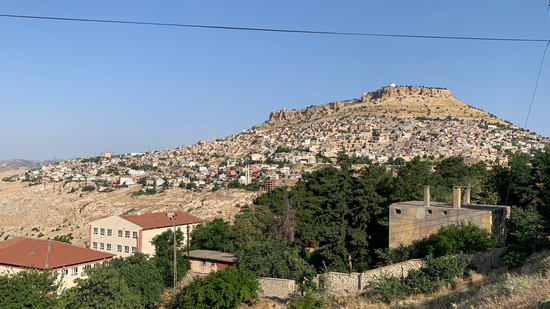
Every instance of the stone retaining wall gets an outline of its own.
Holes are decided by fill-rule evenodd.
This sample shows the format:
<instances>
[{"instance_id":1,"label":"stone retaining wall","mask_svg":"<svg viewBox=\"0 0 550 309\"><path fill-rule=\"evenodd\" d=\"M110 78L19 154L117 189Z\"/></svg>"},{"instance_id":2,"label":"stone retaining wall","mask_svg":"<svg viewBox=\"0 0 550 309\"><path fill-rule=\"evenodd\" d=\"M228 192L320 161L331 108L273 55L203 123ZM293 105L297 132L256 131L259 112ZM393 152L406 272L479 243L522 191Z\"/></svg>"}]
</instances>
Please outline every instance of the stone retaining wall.
<instances>
[{"instance_id":1,"label":"stone retaining wall","mask_svg":"<svg viewBox=\"0 0 550 309\"><path fill-rule=\"evenodd\" d=\"M295 295L295 291L296 287L295 281L291 280L284 279L268 278L263 277L259 279L260 287L262 291L259 296L262 298L266 298L274 300L283 301L290 299Z\"/></svg>"},{"instance_id":2,"label":"stone retaining wall","mask_svg":"<svg viewBox=\"0 0 550 309\"><path fill-rule=\"evenodd\" d=\"M471 264L473 264L478 272L488 272L494 269L497 269L505 266L504 262L500 259L500 255L506 248L496 248L482 252L480 252L474 255L470 254L464 254L463 258L471 259Z\"/></svg>"}]
</instances>

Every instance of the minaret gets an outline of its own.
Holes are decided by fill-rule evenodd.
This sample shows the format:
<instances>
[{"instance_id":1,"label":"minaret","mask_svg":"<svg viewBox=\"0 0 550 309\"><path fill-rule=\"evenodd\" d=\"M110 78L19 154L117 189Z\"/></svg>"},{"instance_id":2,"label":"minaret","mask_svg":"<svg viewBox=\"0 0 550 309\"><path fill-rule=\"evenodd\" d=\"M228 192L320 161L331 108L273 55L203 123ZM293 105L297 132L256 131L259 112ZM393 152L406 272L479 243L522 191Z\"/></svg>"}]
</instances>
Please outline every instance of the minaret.
<instances>
[{"instance_id":1,"label":"minaret","mask_svg":"<svg viewBox=\"0 0 550 309\"><path fill-rule=\"evenodd\" d=\"M214 143L214 132L212 132L212 143Z\"/></svg>"},{"instance_id":2,"label":"minaret","mask_svg":"<svg viewBox=\"0 0 550 309\"><path fill-rule=\"evenodd\" d=\"M249 166L247 162L245 174L246 176L246 183L247 185L250 184L250 181Z\"/></svg>"}]
</instances>

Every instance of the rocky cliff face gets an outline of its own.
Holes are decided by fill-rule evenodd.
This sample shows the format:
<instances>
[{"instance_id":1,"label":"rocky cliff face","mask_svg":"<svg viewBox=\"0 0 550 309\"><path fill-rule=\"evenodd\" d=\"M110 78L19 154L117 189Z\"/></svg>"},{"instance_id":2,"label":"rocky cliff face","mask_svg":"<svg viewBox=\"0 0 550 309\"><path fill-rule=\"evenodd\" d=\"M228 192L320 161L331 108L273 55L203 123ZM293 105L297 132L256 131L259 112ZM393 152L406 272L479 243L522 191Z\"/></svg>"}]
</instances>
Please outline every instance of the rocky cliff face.
<instances>
[{"instance_id":1,"label":"rocky cliff face","mask_svg":"<svg viewBox=\"0 0 550 309\"><path fill-rule=\"evenodd\" d=\"M271 122L279 122L301 117L313 116L322 113L337 111L343 108L363 103L366 103L372 100L380 99L382 100L407 96L408 97L424 96L431 97L448 98L453 96L449 89L441 89L421 87L384 87L376 91L363 94L361 99L346 101L338 101L318 106L314 106L298 110L289 110L284 109L271 112L269 120Z\"/></svg>"}]
</instances>

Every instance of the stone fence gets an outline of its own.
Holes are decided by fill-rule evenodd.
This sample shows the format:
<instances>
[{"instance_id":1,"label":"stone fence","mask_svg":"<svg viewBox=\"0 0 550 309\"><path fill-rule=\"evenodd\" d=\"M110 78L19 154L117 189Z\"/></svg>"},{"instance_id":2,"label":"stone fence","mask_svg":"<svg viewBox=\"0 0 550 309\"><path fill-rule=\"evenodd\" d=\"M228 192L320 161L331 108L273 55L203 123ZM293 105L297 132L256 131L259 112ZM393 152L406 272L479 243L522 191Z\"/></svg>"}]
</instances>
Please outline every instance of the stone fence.
<instances>
[{"instance_id":1,"label":"stone fence","mask_svg":"<svg viewBox=\"0 0 550 309\"><path fill-rule=\"evenodd\" d=\"M258 295L262 298L266 298L278 301L285 301L292 298L296 292L296 285L295 281L291 280L284 279L268 278L263 277L259 279L261 293Z\"/></svg>"},{"instance_id":2,"label":"stone fence","mask_svg":"<svg viewBox=\"0 0 550 309\"><path fill-rule=\"evenodd\" d=\"M370 288L372 283L378 279L386 275L393 276L397 278L406 278L410 270L415 269L419 269L427 264L424 259L413 259L398 263L373 269L360 273L353 272L347 273L329 272L318 276L313 280L319 284L321 275L325 277L325 288L328 293L337 294L355 294L363 290ZM280 301L285 301L291 299L298 293L297 288L297 284L292 280L261 277L259 280L261 290L260 297ZM487 251L478 253L474 255L470 254L464 254L463 258L470 261L473 266L475 266L478 272L485 272L505 266L499 257L505 248L497 248ZM185 285L192 281L194 277L207 275L208 274L189 271L187 276L182 280L181 284Z\"/></svg>"}]
</instances>

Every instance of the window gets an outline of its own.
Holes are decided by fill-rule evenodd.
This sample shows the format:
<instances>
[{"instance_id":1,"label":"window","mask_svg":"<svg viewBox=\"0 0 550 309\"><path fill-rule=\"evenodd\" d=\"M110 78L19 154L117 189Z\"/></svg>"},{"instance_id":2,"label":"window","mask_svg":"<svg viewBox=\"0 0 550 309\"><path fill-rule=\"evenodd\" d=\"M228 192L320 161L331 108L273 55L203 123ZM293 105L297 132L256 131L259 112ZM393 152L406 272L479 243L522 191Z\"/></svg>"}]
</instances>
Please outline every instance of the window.
<instances>
[{"instance_id":1,"label":"window","mask_svg":"<svg viewBox=\"0 0 550 309\"><path fill-rule=\"evenodd\" d=\"M125 246L124 248L124 252L127 253L129 253L129 246Z\"/></svg>"},{"instance_id":2,"label":"window","mask_svg":"<svg viewBox=\"0 0 550 309\"><path fill-rule=\"evenodd\" d=\"M136 253L137 251L137 247L132 247L132 253Z\"/></svg>"},{"instance_id":3,"label":"window","mask_svg":"<svg viewBox=\"0 0 550 309\"><path fill-rule=\"evenodd\" d=\"M136 232L132 232L132 238L137 239L138 237L138 233Z\"/></svg>"},{"instance_id":4,"label":"window","mask_svg":"<svg viewBox=\"0 0 550 309\"><path fill-rule=\"evenodd\" d=\"M202 261L201 263L204 267L206 265L206 261Z\"/></svg>"},{"instance_id":5,"label":"window","mask_svg":"<svg viewBox=\"0 0 550 309\"><path fill-rule=\"evenodd\" d=\"M442 215L446 216L448 213L447 211L442 211Z\"/></svg>"},{"instance_id":6,"label":"window","mask_svg":"<svg viewBox=\"0 0 550 309\"><path fill-rule=\"evenodd\" d=\"M123 231L122 230L118 230L118 237L122 237L123 235Z\"/></svg>"},{"instance_id":7,"label":"window","mask_svg":"<svg viewBox=\"0 0 550 309\"><path fill-rule=\"evenodd\" d=\"M105 235L105 230L106 229L102 228L100 230L100 235Z\"/></svg>"},{"instance_id":8,"label":"window","mask_svg":"<svg viewBox=\"0 0 550 309\"><path fill-rule=\"evenodd\" d=\"M107 229L107 236L112 236L112 230L111 229Z\"/></svg>"},{"instance_id":9,"label":"window","mask_svg":"<svg viewBox=\"0 0 550 309\"><path fill-rule=\"evenodd\" d=\"M209 266L214 267L216 266L216 263L214 262L209 263L212 264Z\"/></svg>"},{"instance_id":10,"label":"window","mask_svg":"<svg viewBox=\"0 0 550 309\"><path fill-rule=\"evenodd\" d=\"M427 213L431 215L432 214L432 210L427 210Z\"/></svg>"},{"instance_id":11,"label":"window","mask_svg":"<svg viewBox=\"0 0 550 309\"><path fill-rule=\"evenodd\" d=\"M97 249L97 242L93 242L93 247L92 245L93 249Z\"/></svg>"},{"instance_id":12,"label":"window","mask_svg":"<svg viewBox=\"0 0 550 309\"><path fill-rule=\"evenodd\" d=\"M122 252L122 246L121 245L117 245L117 252Z\"/></svg>"},{"instance_id":13,"label":"window","mask_svg":"<svg viewBox=\"0 0 550 309\"><path fill-rule=\"evenodd\" d=\"M61 271L61 275L64 276L68 276L68 269L62 269Z\"/></svg>"},{"instance_id":14,"label":"window","mask_svg":"<svg viewBox=\"0 0 550 309\"><path fill-rule=\"evenodd\" d=\"M84 266L84 270L87 270L91 269L91 264L86 265Z\"/></svg>"},{"instance_id":15,"label":"window","mask_svg":"<svg viewBox=\"0 0 550 309\"><path fill-rule=\"evenodd\" d=\"M130 238L130 232L129 231L125 231L125 238Z\"/></svg>"},{"instance_id":16,"label":"window","mask_svg":"<svg viewBox=\"0 0 550 309\"><path fill-rule=\"evenodd\" d=\"M399 209L395 209L395 213L397 214L401 214L401 210Z\"/></svg>"},{"instance_id":17,"label":"window","mask_svg":"<svg viewBox=\"0 0 550 309\"><path fill-rule=\"evenodd\" d=\"M100 250L104 250L104 243L100 243L100 248L99 246Z\"/></svg>"},{"instance_id":18,"label":"window","mask_svg":"<svg viewBox=\"0 0 550 309\"><path fill-rule=\"evenodd\" d=\"M104 262L103 260L103 264L106 266L110 265L109 264L109 261L105 260Z\"/></svg>"},{"instance_id":19,"label":"window","mask_svg":"<svg viewBox=\"0 0 550 309\"><path fill-rule=\"evenodd\" d=\"M93 228L93 234L96 235L98 234L98 228Z\"/></svg>"},{"instance_id":20,"label":"window","mask_svg":"<svg viewBox=\"0 0 550 309\"><path fill-rule=\"evenodd\" d=\"M78 275L78 267L75 267L71 268L71 275L74 276Z\"/></svg>"},{"instance_id":21,"label":"window","mask_svg":"<svg viewBox=\"0 0 550 309\"><path fill-rule=\"evenodd\" d=\"M111 251L111 244L107 244L106 247L108 251Z\"/></svg>"},{"instance_id":22,"label":"window","mask_svg":"<svg viewBox=\"0 0 550 309\"><path fill-rule=\"evenodd\" d=\"M99 263L94 263L94 268L99 266L101 264Z\"/></svg>"}]
</instances>

